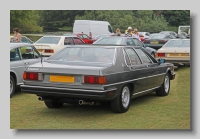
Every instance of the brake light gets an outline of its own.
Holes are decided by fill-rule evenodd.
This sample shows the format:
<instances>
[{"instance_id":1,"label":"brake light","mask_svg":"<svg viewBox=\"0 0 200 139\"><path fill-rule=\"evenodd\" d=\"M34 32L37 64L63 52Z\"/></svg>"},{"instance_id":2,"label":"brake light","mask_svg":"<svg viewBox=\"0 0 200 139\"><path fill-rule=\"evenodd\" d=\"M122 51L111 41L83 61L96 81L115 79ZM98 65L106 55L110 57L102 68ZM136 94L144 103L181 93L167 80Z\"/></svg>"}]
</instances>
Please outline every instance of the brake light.
<instances>
[{"instance_id":1,"label":"brake light","mask_svg":"<svg viewBox=\"0 0 200 139\"><path fill-rule=\"evenodd\" d=\"M44 49L45 53L54 53L54 50L52 49L45 49L45 51Z\"/></svg>"},{"instance_id":2,"label":"brake light","mask_svg":"<svg viewBox=\"0 0 200 139\"><path fill-rule=\"evenodd\" d=\"M158 42L165 43L168 41L166 40L161 40Z\"/></svg>"},{"instance_id":3,"label":"brake light","mask_svg":"<svg viewBox=\"0 0 200 139\"><path fill-rule=\"evenodd\" d=\"M23 79L26 80L43 80L43 78L42 73L30 72L24 72L23 75Z\"/></svg>"},{"instance_id":4,"label":"brake light","mask_svg":"<svg viewBox=\"0 0 200 139\"><path fill-rule=\"evenodd\" d=\"M165 53L156 53L156 57L165 57Z\"/></svg>"},{"instance_id":5,"label":"brake light","mask_svg":"<svg viewBox=\"0 0 200 139\"><path fill-rule=\"evenodd\" d=\"M93 84L106 84L106 77L104 76L84 76L84 83Z\"/></svg>"},{"instance_id":6,"label":"brake light","mask_svg":"<svg viewBox=\"0 0 200 139\"><path fill-rule=\"evenodd\" d=\"M144 39L144 41L142 42L147 43L151 41L148 39Z\"/></svg>"}]
</instances>

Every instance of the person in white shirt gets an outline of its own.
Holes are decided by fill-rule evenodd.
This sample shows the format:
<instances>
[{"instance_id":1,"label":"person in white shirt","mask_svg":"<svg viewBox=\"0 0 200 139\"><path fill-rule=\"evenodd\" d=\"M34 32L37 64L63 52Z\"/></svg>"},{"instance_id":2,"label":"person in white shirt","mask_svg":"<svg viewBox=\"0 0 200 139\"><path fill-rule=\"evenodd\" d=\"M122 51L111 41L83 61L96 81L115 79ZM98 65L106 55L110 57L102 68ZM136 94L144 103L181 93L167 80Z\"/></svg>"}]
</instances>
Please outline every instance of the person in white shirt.
<instances>
[{"instance_id":1,"label":"person in white shirt","mask_svg":"<svg viewBox=\"0 0 200 139\"><path fill-rule=\"evenodd\" d=\"M135 29L133 31L132 37L135 38L139 39L141 41L140 37L139 36L138 31L139 30Z\"/></svg>"}]
</instances>

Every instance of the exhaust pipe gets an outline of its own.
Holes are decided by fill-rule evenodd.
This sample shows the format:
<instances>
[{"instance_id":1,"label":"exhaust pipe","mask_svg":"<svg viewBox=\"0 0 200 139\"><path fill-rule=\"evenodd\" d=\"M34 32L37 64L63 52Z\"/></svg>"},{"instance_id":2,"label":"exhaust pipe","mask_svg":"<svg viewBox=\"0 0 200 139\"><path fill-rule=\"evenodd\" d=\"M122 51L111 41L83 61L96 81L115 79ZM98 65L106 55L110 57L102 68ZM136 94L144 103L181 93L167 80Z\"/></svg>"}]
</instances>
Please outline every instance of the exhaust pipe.
<instances>
[{"instance_id":1,"label":"exhaust pipe","mask_svg":"<svg viewBox=\"0 0 200 139\"><path fill-rule=\"evenodd\" d=\"M79 105L93 105L94 103L95 102L91 102L80 100L79 101Z\"/></svg>"},{"instance_id":2,"label":"exhaust pipe","mask_svg":"<svg viewBox=\"0 0 200 139\"><path fill-rule=\"evenodd\" d=\"M40 96L38 98L39 101L51 101L53 99L44 98Z\"/></svg>"}]
</instances>

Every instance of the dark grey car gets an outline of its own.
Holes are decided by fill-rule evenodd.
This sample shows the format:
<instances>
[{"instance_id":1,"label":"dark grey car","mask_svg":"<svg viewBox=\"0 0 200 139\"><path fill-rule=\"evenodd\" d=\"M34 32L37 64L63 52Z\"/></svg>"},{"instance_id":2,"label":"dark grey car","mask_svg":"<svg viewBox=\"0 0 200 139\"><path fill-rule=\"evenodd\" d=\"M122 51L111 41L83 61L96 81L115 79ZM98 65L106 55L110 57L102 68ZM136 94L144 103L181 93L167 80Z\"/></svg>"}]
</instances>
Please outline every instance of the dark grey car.
<instances>
[{"instance_id":1,"label":"dark grey car","mask_svg":"<svg viewBox=\"0 0 200 139\"><path fill-rule=\"evenodd\" d=\"M163 58L157 61L147 52L142 47L122 46L108 46L103 45L99 46L90 44L92 45L80 45L68 46L50 57L42 63L38 63L30 66L24 71L24 84L20 86L23 92L37 95L39 100L42 100L48 108L58 108L63 106L63 103L76 103L81 105L86 104L98 104L102 102L109 102L113 111L120 113L126 112L129 108L132 97L133 98L155 91L158 96L168 96L170 89L170 80L175 79L174 65L169 63L164 63Z\"/></svg>"},{"instance_id":2,"label":"dark grey car","mask_svg":"<svg viewBox=\"0 0 200 139\"><path fill-rule=\"evenodd\" d=\"M94 44L98 45L97 44L103 45L101 44L106 45L121 45L134 46L138 46L142 47L155 58L156 51L157 50L150 47L148 47L141 42L141 41L136 38L128 37L113 36L111 37L105 37L100 39L93 43Z\"/></svg>"}]
</instances>

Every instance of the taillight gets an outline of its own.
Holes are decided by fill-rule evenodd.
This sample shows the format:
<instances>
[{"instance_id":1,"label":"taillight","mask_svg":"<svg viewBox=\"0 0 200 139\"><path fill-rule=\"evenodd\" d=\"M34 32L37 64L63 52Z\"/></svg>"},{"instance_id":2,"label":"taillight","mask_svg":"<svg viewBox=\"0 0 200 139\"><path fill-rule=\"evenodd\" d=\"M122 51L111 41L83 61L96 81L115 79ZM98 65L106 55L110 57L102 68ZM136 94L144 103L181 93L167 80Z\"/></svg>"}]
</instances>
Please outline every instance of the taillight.
<instances>
[{"instance_id":1,"label":"taillight","mask_svg":"<svg viewBox=\"0 0 200 139\"><path fill-rule=\"evenodd\" d=\"M54 50L52 49L45 49L45 51L44 49L45 53L54 53Z\"/></svg>"},{"instance_id":2,"label":"taillight","mask_svg":"<svg viewBox=\"0 0 200 139\"><path fill-rule=\"evenodd\" d=\"M156 53L156 57L165 57L165 53Z\"/></svg>"},{"instance_id":3,"label":"taillight","mask_svg":"<svg viewBox=\"0 0 200 139\"><path fill-rule=\"evenodd\" d=\"M144 42L145 43L149 43L151 41L148 39L144 39L143 43Z\"/></svg>"},{"instance_id":4,"label":"taillight","mask_svg":"<svg viewBox=\"0 0 200 139\"><path fill-rule=\"evenodd\" d=\"M164 44L168 41L166 40L161 40L158 42L163 43L164 43Z\"/></svg>"},{"instance_id":5,"label":"taillight","mask_svg":"<svg viewBox=\"0 0 200 139\"><path fill-rule=\"evenodd\" d=\"M106 77L104 76L84 76L84 83L93 84L106 84Z\"/></svg>"},{"instance_id":6,"label":"taillight","mask_svg":"<svg viewBox=\"0 0 200 139\"><path fill-rule=\"evenodd\" d=\"M42 73L30 72L24 72L23 75L23 79L26 80L43 80L43 76Z\"/></svg>"}]
</instances>

